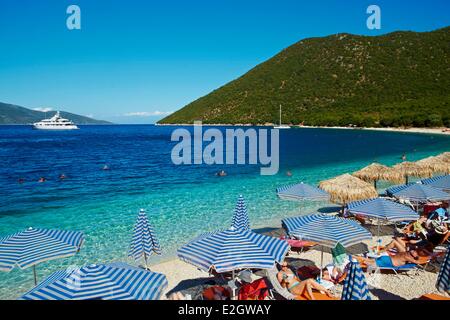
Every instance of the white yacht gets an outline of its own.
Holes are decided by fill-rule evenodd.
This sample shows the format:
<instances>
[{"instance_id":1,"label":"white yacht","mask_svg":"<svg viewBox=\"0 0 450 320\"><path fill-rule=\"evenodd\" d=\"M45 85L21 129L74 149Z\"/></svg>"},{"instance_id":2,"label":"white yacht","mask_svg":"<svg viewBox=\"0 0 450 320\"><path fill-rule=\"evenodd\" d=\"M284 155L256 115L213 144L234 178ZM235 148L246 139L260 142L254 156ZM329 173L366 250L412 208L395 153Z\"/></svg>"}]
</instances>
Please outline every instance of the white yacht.
<instances>
[{"instance_id":1,"label":"white yacht","mask_svg":"<svg viewBox=\"0 0 450 320\"><path fill-rule=\"evenodd\" d=\"M49 119L45 119L40 121L33 124L33 128L35 129L50 130L71 130L78 129L78 127L71 121L67 119L62 118L58 110L55 115Z\"/></svg>"},{"instance_id":2,"label":"white yacht","mask_svg":"<svg viewBox=\"0 0 450 320\"><path fill-rule=\"evenodd\" d=\"M279 124L278 126L274 126L274 129L289 129L292 128L288 125L283 125L282 122L281 117L282 113L282 109L280 104L279 117Z\"/></svg>"}]
</instances>

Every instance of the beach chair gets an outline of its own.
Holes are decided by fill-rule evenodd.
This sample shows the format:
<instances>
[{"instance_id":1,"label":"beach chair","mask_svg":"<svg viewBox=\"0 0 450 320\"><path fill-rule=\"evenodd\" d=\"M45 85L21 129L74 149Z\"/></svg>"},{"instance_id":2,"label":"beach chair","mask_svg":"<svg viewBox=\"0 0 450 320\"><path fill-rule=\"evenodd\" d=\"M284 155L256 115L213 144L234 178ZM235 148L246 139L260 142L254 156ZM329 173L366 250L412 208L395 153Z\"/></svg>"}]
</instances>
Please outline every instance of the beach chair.
<instances>
[{"instance_id":1,"label":"beach chair","mask_svg":"<svg viewBox=\"0 0 450 320\"><path fill-rule=\"evenodd\" d=\"M373 273L380 272L380 273L387 272L392 272L396 274L397 275L401 272L406 272L410 271L417 270L417 264L406 264L402 266L398 267L383 267L368 265L365 263L363 257L357 256L353 256L359 263L362 269L367 272L369 273Z\"/></svg>"},{"instance_id":2,"label":"beach chair","mask_svg":"<svg viewBox=\"0 0 450 320\"><path fill-rule=\"evenodd\" d=\"M315 290L313 290L312 294L314 298L314 299L309 295L306 289L305 289L301 296L295 296L295 299L298 300L340 300L339 298L335 297L330 297L327 295L322 293Z\"/></svg>"},{"instance_id":3,"label":"beach chair","mask_svg":"<svg viewBox=\"0 0 450 320\"><path fill-rule=\"evenodd\" d=\"M431 293L423 295L417 299L421 300L450 300L450 297L447 297L442 295Z\"/></svg>"},{"instance_id":4,"label":"beach chair","mask_svg":"<svg viewBox=\"0 0 450 320\"><path fill-rule=\"evenodd\" d=\"M290 239L286 237L280 237L280 240L282 240L286 241L289 245L290 246L289 253L295 253L300 254L312 248L318 244L317 242L307 241L304 240Z\"/></svg>"},{"instance_id":5,"label":"beach chair","mask_svg":"<svg viewBox=\"0 0 450 320\"><path fill-rule=\"evenodd\" d=\"M263 278L250 283L246 284L242 286L239 290L238 296L238 300L264 300L268 297L269 293L269 287L266 281L267 280Z\"/></svg>"}]
</instances>

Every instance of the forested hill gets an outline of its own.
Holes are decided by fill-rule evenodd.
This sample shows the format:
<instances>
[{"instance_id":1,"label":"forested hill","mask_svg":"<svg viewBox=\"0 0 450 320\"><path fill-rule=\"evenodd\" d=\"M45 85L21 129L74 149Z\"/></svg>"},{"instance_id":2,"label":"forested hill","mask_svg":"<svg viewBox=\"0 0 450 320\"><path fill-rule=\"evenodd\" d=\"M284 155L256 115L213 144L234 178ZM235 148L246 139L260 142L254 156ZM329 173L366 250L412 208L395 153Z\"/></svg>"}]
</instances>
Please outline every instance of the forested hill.
<instances>
[{"instance_id":1,"label":"forested hill","mask_svg":"<svg viewBox=\"0 0 450 320\"><path fill-rule=\"evenodd\" d=\"M261 124L278 122L279 105L282 105L284 123L312 125L345 126L350 124L369 127L376 126L407 126L426 127L450 125L450 26L431 32L397 32L375 37L344 34L302 40L287 48L269 60L257 66L239 78L195 101L160 121L160 123L192 123L195 119L212 124L227 123L231 124L242 123Z\"/></svg>"}]
</instances>

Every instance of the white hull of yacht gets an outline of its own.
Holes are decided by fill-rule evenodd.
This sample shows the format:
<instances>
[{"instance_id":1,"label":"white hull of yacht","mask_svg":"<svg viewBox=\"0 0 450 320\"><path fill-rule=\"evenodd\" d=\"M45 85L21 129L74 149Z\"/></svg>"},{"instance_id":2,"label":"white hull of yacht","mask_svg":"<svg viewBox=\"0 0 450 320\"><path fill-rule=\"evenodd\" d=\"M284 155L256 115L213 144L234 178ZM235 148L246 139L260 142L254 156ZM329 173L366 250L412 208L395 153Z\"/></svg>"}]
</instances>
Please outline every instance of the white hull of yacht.
<instances>
[{"instance_id":1,"label":"white hull of yacht","mask_svg":"<svg viewBox=\"0 0 450 320\"><path fill-rule=\"evenodd\" d=\"M79 129L76 125L64 126L58 126L44 125L34 124L32 125L33 129L42 130L59 130L57 131L66 130L75 130Z\"/></svg>"}]
</instances>

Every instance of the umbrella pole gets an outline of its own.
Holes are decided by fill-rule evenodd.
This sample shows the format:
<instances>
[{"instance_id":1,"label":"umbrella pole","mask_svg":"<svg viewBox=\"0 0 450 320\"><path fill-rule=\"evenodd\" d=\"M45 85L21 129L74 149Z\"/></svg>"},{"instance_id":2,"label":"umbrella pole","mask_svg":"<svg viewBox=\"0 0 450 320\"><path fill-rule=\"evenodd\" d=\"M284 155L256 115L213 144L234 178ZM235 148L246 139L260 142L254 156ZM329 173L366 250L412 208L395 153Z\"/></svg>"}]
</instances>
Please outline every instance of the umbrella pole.
<instances>
[{"instance_id":1,"label":"umbrella pole","mask_svg":"<svg viewBox=\"0 0 450 320\"><path fill-rule=\"evenodd\" d=\"M37 276L36 269L35 265L33 265L33 269L34 279L35 287L37 284Z\"/></svg>"},{"instance_id":2,"label":"umbrella pole","mask_svg":"<svg viewBox=\"0 0 450 320\"><path fill-rule=\"evenodd\" d=\"M381 219L377 218L378 229L377 234L378 232L377 237L378 237L377 244L377 255L379 254L379 250L380 236L380 220Z\"/></svg>"},{"instance_id":3,"label":"umbrella pole","mask_svg":"<svg viewBox=\"0 0 450 320\"><path fill-rule=\"evenodd\" d=\"M321 247L321 260L320 275L320 281L322 280L322 276L323 264L323 244Z\"/></svg>"},{"instance_id":4,"label":"umbrella pole","mask_svg":"<svg viewBox=\"0 0 450 320\"><path fill-rule=\"evenodd\" d=\"M232 300L237 300L236 297L235 289L233 286L232 291ZM235 282L235 272L236 271L232 270L232 279L234 285Z\"/></svg>"},{"instance_id":5,"label":"umbrella pole","mask_svg":"<svg viewBox=\"0 0 450 320\"><path fill-rule=\"evenodd\" d=\"M374 188L377 189L377 180L374 180Z\"/></svg>"},{"instance_id":6,"label":"umbrella pole","mask_svg":"<svg viewBox=\"0 0 450 320\"><path fill-rule=\"evenodd\" d=\"M146 270L148 270L147 257L146 253L144 251L144 256L145 266Z\"/></svg>"},{"instance_id":7,"label":"umbrella pole","mask_svg":"<svg viewBox=\"0 0 450 320\"><path fill-rule=\"evenodd\" d=\"M405 184L408 184L409 180L409 179L408 175L405 175Z\"/></svg>"}]
</instances>

